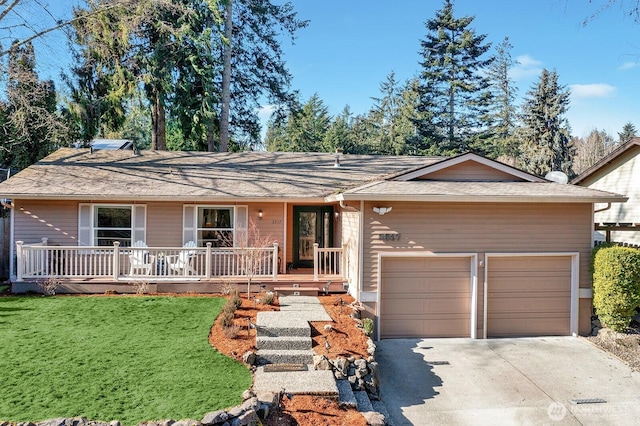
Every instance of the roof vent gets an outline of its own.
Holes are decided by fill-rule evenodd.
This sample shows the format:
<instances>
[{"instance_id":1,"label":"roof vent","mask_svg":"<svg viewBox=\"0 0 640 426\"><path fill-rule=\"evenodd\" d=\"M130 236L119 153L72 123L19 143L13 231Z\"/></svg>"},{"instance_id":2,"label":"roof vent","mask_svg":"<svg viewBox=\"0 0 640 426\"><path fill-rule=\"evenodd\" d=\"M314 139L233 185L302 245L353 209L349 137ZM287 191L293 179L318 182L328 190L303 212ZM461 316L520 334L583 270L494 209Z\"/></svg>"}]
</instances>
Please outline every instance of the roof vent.
<instances>
[{"instance_id":1,"label":"roof vent","mask_svg":"<svg viewBox=\"0 0 640 426\"><path fill-rule=\"evenodd\" d=\"M545 175L545 179L554 182L561 184L567 184L568 182L568 176L564 173L560 171L551 171Z\"/></svg>"},{"instance_id":2,"label":"roof vent","mask_svg":"<svg viewBox=\"0 0 640 426\"><path fill-rule=\"evenodd\" d=\"M341 167L340 160L340 155L341 155L343 151L341 148L337 148L336 150L335 157L334 167L337 168Z\"/></svg>"}]
</instances>

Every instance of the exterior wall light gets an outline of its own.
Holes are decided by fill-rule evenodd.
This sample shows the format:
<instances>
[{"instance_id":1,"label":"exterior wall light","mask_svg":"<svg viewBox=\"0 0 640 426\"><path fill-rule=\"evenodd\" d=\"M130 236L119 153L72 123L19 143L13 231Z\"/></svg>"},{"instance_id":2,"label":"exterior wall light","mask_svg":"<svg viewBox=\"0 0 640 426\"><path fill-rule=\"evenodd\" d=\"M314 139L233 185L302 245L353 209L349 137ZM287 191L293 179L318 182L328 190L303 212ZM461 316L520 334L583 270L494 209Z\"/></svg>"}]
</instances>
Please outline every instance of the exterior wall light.
<instances>
[{"instance_id":1,"label":"exterior wall light","mask_svg":"<svg viewBox=\"0 0 640 426\"><path fill-rule=\"evenodd\" d=\"M258 219L261 220L263 219L263 211L260 209L258 212Z\"/></svg>"}]
</instances>

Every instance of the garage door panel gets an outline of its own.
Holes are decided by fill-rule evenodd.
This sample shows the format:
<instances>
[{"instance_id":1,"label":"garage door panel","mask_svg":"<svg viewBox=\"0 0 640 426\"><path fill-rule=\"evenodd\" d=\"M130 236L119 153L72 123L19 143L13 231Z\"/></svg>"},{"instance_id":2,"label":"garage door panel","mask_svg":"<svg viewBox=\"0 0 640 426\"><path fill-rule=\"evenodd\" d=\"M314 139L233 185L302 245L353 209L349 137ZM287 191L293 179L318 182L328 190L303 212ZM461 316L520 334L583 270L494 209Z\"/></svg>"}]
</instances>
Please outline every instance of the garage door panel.
<instances>
[{"instance_id":1,"label":"garage door panel","mask_svg":"<svg viewBox=\"0 0 640 426\"><path fill-rule=\"evenodd\" d=\"M470 262L468 257L454 258L428 257L430 258L386 258L382 260L381 312L381 338L415 337L468 337L470 333Z\"/></svg>"},{"instance_id":2,"label":"garage door panel","mask_svg":"<svg viewBox=\"0 0 640 426\"><path fill-rule=\"evenodd\" d=\"M488 317L490 318L496 314L506 313L524 315L529 315L529 313L542 314L546 312L561 312L566 313L570 308L570 296L558 297L545 297L525 296L527 299L527 310L523 312L521 304L513 302L513 297L496 297L492 298Z\"/></svg>"},{"instance_id":3,"label":"garage door panel","mask_svg":"<svg viewBox=\"0 0 640 426\"><path fill-rule=\"evenodd\" d=\"M569 335L570 323L571 299L571 256L535 256L502 257L489 258L488 267L487 320L487 337L562 335Z\"/></svg>"}]
</instances>

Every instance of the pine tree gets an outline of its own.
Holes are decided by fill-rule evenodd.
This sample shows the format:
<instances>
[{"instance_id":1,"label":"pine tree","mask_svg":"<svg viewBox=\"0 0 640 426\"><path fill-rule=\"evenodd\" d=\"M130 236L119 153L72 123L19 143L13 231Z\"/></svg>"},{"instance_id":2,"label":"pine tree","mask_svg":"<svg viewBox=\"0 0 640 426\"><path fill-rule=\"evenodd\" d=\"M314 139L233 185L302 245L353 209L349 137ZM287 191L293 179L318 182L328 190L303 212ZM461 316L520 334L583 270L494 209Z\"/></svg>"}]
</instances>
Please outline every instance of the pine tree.
<instances>
[{"instance_id":1,"label":"pine tree","mask_svg":"<svg viewBox=\"0 0 640 426\"><path fill-rule=\"evenodd\" d=\"M624 144L631 140L635 136L636 132L636 128L635 127L631 122L627 122L623 127L622 131L618 133L619 138L619 142L620 144Z\"/></svg>"},{"instance_id":2,"label":"pine tree","mask_svg":"<svg viewBox=\"0 0 640 426\"><path fill-rule=\"evenodd\" d=\"M492 98L489 115L492 123L488 131L489 137L485 154L493 158L503 156L513 158L518 155L518 144L515 134L517 119L517 108L515 104L517 89L513 80L509 77L509 72L518 62L511 57L512 46L507 36L497 47L496 59L487 69L487 76L490 82L490 87Z\"/></svg>"},{"instance_id":3,"label":"pine tree","mask_svg":"<svg viewBox=\"0 0 640 426\"><path fill-rule=\"evenodd\" d=\"M321 152L325 150L323 143L331 121L328 109L316 93L301 107L291 112L284 123L276 122L271 122L267 134L265 142L268 151L313 152Z\"/></svg>"},{"instance_id":4,"label":"pine tree","mask_svg":"<svg viewBox=\"0 0 640 426\"><path fill-rule=\"evenodd\" d=\"M570 130L567 120L564 116L568 109L570 100L570 92L565 86L558 84L558 76L555 70L553 72L543 69L539 80L527 94L521 109L521 120L523 124L521 131L521 154L519 158L520 167L530 172L541 176L551 171L562 171L570 177L573 176L572 161L574 150L570 143Z\"/></svg>"},{"instance_id":5,"label":"pine tree","mask_svg":"<svg viewBox=\"0 0 640 426\"><path fill-rule=\"evenodd\" d=\"M487 126L486 117L490 98L489 83L482 71L492 63L493 58L482 58L489 49L491 44L483 44L487 35L478 35L469 25L473 22L474 17L455 18L452 0L445 0L443 8L436 12L436 16L426 22L427 34L425 39L421 41L422 71L420 75L420 112L425 114L417 124L419 133L428 143L435 145L433 151L447 153L466 151L469 147L470 137L480 132Z\"/></svg>"}]
</instances>

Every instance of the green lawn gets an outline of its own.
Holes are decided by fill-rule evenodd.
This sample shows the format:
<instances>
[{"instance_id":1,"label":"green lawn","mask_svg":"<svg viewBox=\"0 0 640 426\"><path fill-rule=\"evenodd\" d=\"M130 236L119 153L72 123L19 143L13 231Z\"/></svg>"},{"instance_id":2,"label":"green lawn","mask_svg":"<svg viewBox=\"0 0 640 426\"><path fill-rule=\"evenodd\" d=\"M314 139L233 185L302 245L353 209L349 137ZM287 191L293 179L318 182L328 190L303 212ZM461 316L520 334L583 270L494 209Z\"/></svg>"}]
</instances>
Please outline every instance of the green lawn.
<instances>
[{"instance_id":1,"label":"green lawn","mask_svg":"<svg viewBox=\"0 0 640 426\"><path fill-rule=\"evenodd\" d=\"M128 426L145 420L178 419L190 418L200 420L206 412L235 405L241 402L241 393L252 384L249 369L217 352L208 343L209 330L225 300L220 298L173 297L71 297L65 296L47 297L0 297L0 421L38 421L51 418L81 416L95 420L119 420Z\"/></svg>"}]
</instances>

